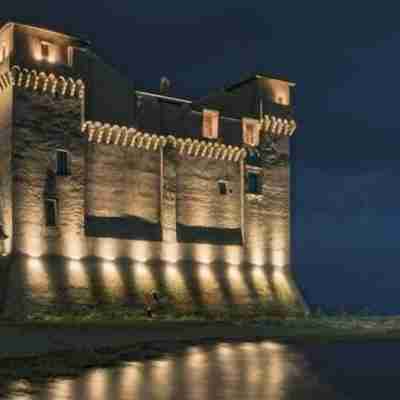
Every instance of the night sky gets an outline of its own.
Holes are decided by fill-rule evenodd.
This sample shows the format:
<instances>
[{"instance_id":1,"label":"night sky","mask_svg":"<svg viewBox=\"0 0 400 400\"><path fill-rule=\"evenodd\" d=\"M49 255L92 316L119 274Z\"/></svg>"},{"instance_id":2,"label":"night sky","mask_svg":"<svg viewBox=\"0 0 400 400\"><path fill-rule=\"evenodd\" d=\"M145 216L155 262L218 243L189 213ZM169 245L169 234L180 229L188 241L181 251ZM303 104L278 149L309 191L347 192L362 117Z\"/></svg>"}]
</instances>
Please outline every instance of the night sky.
<instances>
[{"instance_id":1,"label":"night sky","mask_svg":"<svg viewBox=\"0 0 400 400\"><path fill-rule=\"evenodd\" d=\"M38 24L88 38L102 57L128 77L140 88L158 89L160 76L167 76L173 83L173 94L196 98L211 90L239 80L256 71L283 76L297 83L295 95L296 113L299 126L292 143L293 159L293 254L293 263L300 286L310 304L340 310L367 308L372 312L400 313L400 252L398 244L400 189L398 178L400 170L400 106L397 101L400 84L400 6L396 7L387 2L335 1L310 2L300 1L192 1L188 2L157 1L36 1L16 0L2 4L0 19Z\"/></svg>"}]
</instances>

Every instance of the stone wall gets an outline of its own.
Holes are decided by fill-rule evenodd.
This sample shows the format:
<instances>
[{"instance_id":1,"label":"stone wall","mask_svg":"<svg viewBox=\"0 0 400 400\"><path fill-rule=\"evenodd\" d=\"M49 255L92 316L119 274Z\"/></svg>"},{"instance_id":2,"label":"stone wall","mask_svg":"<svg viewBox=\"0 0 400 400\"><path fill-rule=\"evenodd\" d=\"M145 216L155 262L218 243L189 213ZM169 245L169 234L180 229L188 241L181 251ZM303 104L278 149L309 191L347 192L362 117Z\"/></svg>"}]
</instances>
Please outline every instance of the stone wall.
<instances>
[{"instance_id":1,"label":"stone wall","mask_svg":"<svg viewBox=\"0 0 400 400\"><path fill-rule=\"evenodd\" d=\"M111 261L89 258L80 261L57 257L34 258L30 257L17 257L14 261L9 280L9 290L5 309L8 315L32 315L36 313L51 313L60 309L72 311L90 310L97 306L129 307L129 309L144 312L145 299L155 290L168 311L191 311L200 310L214 312L230 309L245 313L257 310L284 313L303 310L300 297L289 271L268 266L232 265L217 263L208 264L192 262L184 262L172 263L159 261L154 263L133 261L126 259Z\"/></svg>"},{"instance_id":2,"label":"stone wall","mask_svg":"<svg viewBox=\"0 0 400 400\"><path fill-rule=\"evenodd\" d=\"M10 253L12 246L13 225L12 222L13 218L12 201L12 161L11 157L12 151L12 123L13 91L10 86L3 91L0 90L0 224L2 224L5 232L10 238L1 244L0 242L0 258L2 253ZM6 71L5 66L0 66L0 74Z\"/></svg>"},{"instance_id":3,"label":"stone wall","mask_svg":"<svg viewBox=\"0 0 400 400\"><path fill-rule=\"evenodd\" d=\"M76 251L73 247L81 242L84 237L84 220L85 198L84 194L85 176L85 142L80 132L82 106L80 99L59 97L23 90L17 88L15 92L13 146L13 191L15 251L35 257L47 254L62 254L69 256ZM67 150L70 161L70 176L56 176L56 150ZM57 201L57 227L47 227L45 221L45 201L48 197Z\"/></svg>"},{"instance_id":4,"label":"stone wall","mask_svg":"<svg viewBox=\"0 0 400 400\"><path fill-rule=\"evenodd\" d=\"M14 256L10 272L6 303L6 313L28 314L61 306L71 309L99 304L123 304L143 309L144 297L155 289L174 309L217 309L224 307L246 309L263 305L275 310L303 309L302 301L290 272L290 233L288 144L286 139L275 144L275 150L286 156L254 167L232 161L224 161L185 155L170 147L146 150L109 144L88 143L80 131L82 116L82 100L55 96L15 88L14 99L11 91L1 96L2 128L2 171L10 170L11 147L13 160L13 183L11 187L10 173L1 175L1 184L9 194L3 198L10 203L5 215L14 227ZM55 151L67 150L70 158L70 176L57 176L55 169ZM44 202L47 198L56 199L58 212L56 227L46 227ZM248 171L257 170L262 178L261 194L246 193ZM226 185L226 194L221 194L218 183L221 179ZM11 125L13 119L13 142L11 146ZM14 100L14 116L10 117Z\"/></svg>"}]
</instances>

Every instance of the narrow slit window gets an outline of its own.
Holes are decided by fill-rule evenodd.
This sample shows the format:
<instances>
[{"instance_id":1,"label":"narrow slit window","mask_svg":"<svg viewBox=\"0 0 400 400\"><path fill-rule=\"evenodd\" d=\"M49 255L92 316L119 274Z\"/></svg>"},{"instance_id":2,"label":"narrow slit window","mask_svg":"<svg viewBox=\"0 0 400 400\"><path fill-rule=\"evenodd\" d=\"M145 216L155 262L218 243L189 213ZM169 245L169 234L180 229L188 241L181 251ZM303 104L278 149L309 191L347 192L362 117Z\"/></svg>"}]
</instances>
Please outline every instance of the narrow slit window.
<instances>
[{"instance_id":1,"label":"narrow slit window","mask_svg":"<svg viewBox=\"0 0 400 400\"><path fill-rule=\"evenodd\" d=\"M45 202L45 208L46 226L49 227L53 227L57 226L57 200L55 199L46 199Z\"/></svg>"},{"instance_id":2,"label":"narrow slit window","mask_svg":"<svg viewBox=\"0 0 400 400\"><path fill-rule=\"evenodd\" d=\"M58 150L57 152L56 161L56 167L57 175L60 176L68 176L69 174L69 156L67 151L62 150Z\"/></svg>"},{"instance_id":3,"label":"narrow slit window","mask_svg":"<svg viewBox=\"0 0 400 400\"><path fill-rule=\"evenodd\" d=\"M262 192L262 183L260 174L255 172L248 172L248 184L247 191L248 193L257 194L261 194Z\"/></svg>"},{"instance_id":4,"label":"narrow slit window","mask_svg":"<svg viewBox=\"0 0 400 400\"><path fill-rule=\"evenodd\" d=\"M68 49L68 66L72 67L73 66L74 56L74 48L71 46L69 46Z\"/></svg>"},{"instance_id":5,"label":"narrow slit window","mask_svg":"<svg viewBox=\"0 0 400 400\"><path fill-rule=\"evenodd\" d=\"M227 185L225 181L220 180L219 182L218 180L218 186L220 195L226 195L227 193Z\"/></svg>"}]
</instances>

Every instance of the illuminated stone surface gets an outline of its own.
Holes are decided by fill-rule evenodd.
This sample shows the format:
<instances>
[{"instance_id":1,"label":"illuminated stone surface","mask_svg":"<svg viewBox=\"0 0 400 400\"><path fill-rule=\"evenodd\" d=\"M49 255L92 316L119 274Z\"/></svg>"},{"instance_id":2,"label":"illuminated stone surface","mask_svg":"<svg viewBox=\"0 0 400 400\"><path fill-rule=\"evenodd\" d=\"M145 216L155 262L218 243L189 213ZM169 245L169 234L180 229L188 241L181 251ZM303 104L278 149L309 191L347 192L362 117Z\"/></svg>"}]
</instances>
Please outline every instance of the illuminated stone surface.
<instances>
[{"instance_id":1,"label":"illuminated stone surface","mask_svg":"<svg viewBox=\"0 0 400 400\"><path fill-rule=\"evenodd\" d=\"M32 27L9 24L0 31L0 39L6 39L11 55L0 67L0 220L10 238L2 243L6 257L0 257L2 283L0 297L7 313L27 314L40 307L50 310L57 305L71 307L75 304L129 304L140 308L153 290L157 291L164 301L179 309L201 308L270 306L279 310L305 309L290 273L289 138L296 127L291 115L289 83L258 76L214 97L194 103L172 98L165 100L155 95L136 92L119 75L86 49L87 45L74 38ZM252 93L259 93L266 113L261 119L260 146L252 148L243 143L241 117L257 117L258 105L248 103ZM220 109L219 138L209 140L201 136L202 108ZM67 151L69 161L67 176L57 176L56 150ZM46 226L46 199L56 200L56 227ZM52 59L45 62L38 54L40 41L51 42ZM258 173L257 193L248 193L248 173ZM69 64L66 48L73 46L74 64ZM277 96L284 100L274 105Z\"/></svg>"}]
</instances>

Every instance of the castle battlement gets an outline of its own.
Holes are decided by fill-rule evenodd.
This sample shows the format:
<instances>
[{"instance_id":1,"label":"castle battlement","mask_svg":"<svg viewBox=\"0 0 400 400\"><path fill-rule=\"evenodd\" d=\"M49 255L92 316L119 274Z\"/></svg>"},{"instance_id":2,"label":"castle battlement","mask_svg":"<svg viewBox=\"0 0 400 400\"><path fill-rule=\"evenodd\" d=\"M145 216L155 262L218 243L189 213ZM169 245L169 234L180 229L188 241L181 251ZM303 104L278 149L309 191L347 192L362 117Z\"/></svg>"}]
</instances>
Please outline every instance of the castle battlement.
<instances>
[{"instance_id":1,"label":"castle battlement","mask_svg":"<svg viewBox=\"0 0 400 400\"><path fill-rule=\"evenodd\" d=\"M82 292L93 302L99 301L97 288L102 285L111 290L121 302L127 292L135 304L141 304L149 291L156 290L168 295L177 307L184 307L270 304L278 307L304 309L302 301L290 274L290 140L297 127L291 101L294 83L258 74L197 100L184 100L163 91L156 93L136 88L92 51L89 44L76 38L21 24L8 24L0 30L0 247L0 268L10 267L10 293L25 293L30 302L46 303L54 286L66 289L51 302L81 300ZM60 283L51 280L58 274L64 277ZM93 281L101 278L102 282L91 287Z\"/></svg>"}]
</instances>

